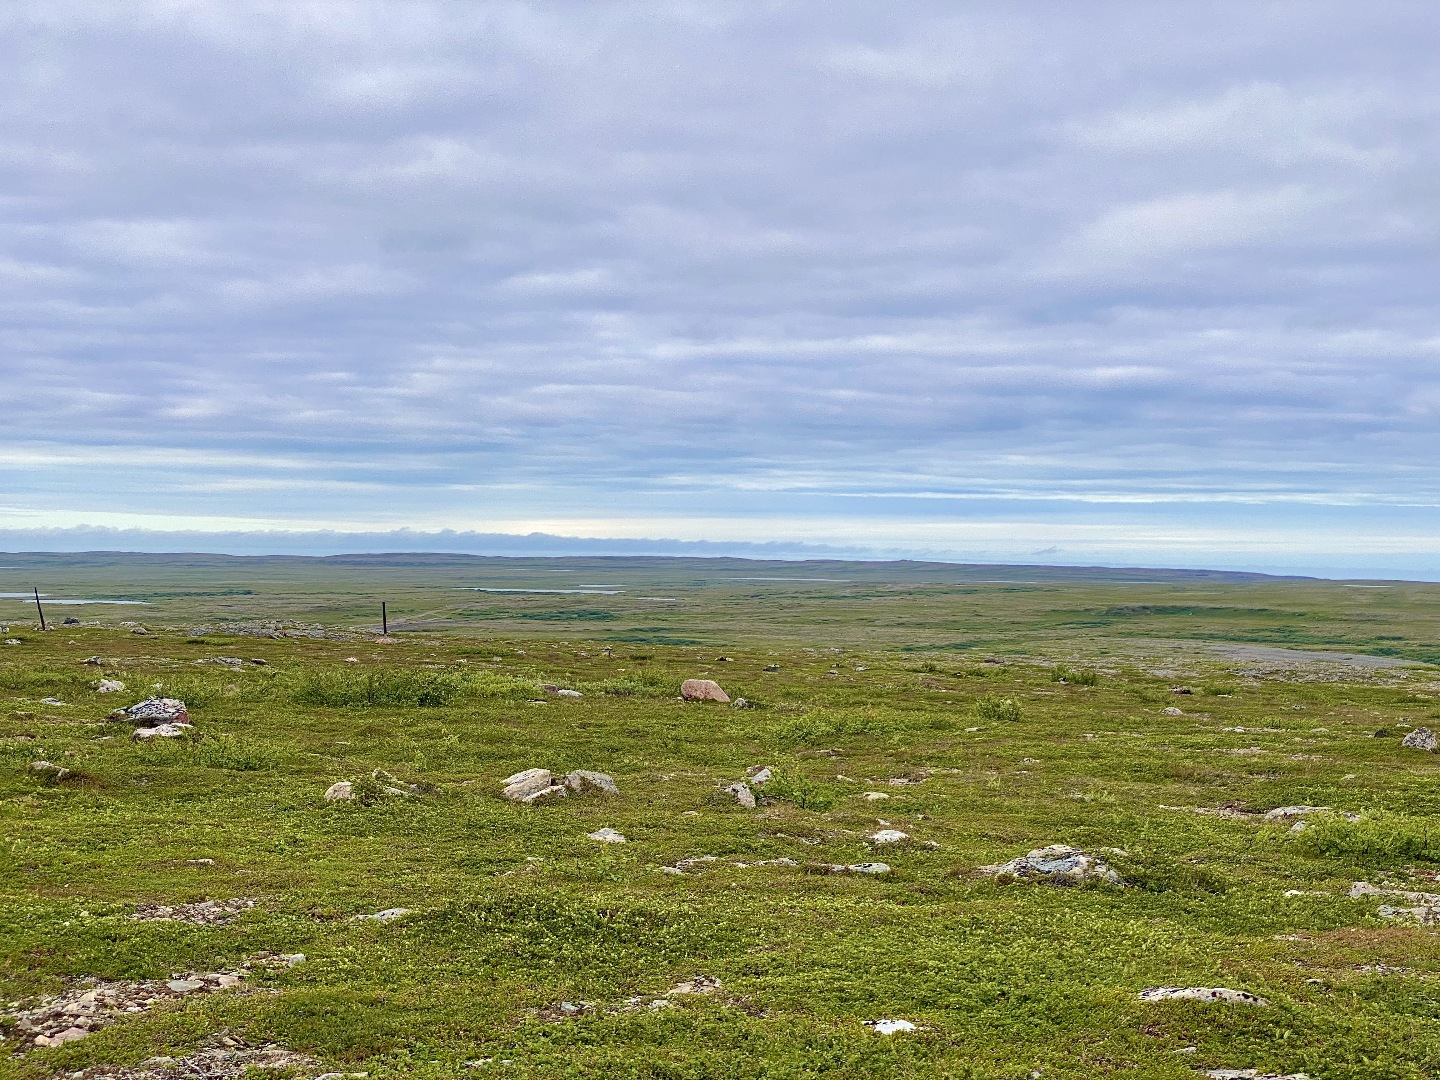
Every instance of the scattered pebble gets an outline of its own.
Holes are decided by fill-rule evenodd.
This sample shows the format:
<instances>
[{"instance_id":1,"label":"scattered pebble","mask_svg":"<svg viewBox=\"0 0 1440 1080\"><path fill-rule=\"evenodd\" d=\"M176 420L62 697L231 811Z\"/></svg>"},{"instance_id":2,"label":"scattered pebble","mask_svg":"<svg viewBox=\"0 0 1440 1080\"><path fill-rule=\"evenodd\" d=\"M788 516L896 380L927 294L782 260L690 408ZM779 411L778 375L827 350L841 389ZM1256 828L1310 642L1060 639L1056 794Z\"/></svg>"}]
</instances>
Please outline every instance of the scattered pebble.
<instances>
[{"instance_id":1,"label":"scattered pebble","mask_svg":"<svg viewBox=\"0 0 1440 1080\"><path fill-rule=\"evenodd\" d=\"M229 924L241 913L255 907L256 900L248 898L238 898L226 901L206 901L173 905L151 904L142 906L130 916L131 920L148 922L171 921L200 926L214 926Z\"/></svg>"}]
</instances>

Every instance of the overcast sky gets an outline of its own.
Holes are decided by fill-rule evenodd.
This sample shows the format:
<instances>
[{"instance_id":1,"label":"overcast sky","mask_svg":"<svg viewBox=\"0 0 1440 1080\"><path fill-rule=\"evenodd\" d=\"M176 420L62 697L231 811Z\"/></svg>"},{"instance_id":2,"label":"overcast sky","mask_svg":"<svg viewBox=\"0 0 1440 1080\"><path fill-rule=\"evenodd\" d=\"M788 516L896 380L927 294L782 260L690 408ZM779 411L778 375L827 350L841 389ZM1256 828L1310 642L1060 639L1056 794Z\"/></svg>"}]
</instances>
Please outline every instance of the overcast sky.
<instances>
[{"instance_id":1,"label":"overcast sky","mask_svg":"<svg viewBox=\"0 0 1440 1080\"><path fill-rule=\"evenodd\" d=\"M1402 571L1440 577L1440 335L1437 331L1438 18L1430 2L1049 3L668 2L50 2L0 7L0 546L66 546L61 529L86 526L224 534L323 529L371 533L397 528L826 545L849 551L978 559Z\"/></svg>"}]
</instances>

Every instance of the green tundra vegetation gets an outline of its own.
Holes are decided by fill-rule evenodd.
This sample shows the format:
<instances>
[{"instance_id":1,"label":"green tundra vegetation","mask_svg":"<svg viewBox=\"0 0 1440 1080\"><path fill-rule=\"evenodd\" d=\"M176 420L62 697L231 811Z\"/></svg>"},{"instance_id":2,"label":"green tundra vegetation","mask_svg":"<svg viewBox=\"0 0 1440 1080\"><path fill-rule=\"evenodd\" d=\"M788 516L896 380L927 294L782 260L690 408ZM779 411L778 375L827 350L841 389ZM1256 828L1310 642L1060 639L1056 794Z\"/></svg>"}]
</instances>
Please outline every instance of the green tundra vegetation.
<instances>
[{"instance_id":1,"label":"green tundra vegetation","mask_svg":"<svg viewBox=\"0 0 1440 1080\"><path fill-rule=\"evenodd\" d=\"M676 559L276 558L11 554L0 558L0 594L41 590L48 630L20 598L0 604L0 1078L236 1075L248 1051L289 1051L270 1076L688 1078L716 1077L1193 1078L1221 1069L1322 1080L1432 1077L1440 1073L1440 840L1437 754L1401 742L1440 718L1440 586L1153 571ZM58 999L156 981L177 987L90 1023L86 1037L37 1046L30 1018ZM980 870L1056 843L1086 851L1122 879L1070 885ZM502 780L530 768L603 771L620 789L517 803L501 798ZM141 740L112 712L153 696L184 699L193 730ZM1155 987L1233 988L1255 1001L1142 1000ZM750 707L680 700L682 680L711 678ZM752 809L722 789L769 768ZM323 797L340 780L355 798ZM884 1019L915 1027L882 1035Z\"/></svg>"}]
</instances>

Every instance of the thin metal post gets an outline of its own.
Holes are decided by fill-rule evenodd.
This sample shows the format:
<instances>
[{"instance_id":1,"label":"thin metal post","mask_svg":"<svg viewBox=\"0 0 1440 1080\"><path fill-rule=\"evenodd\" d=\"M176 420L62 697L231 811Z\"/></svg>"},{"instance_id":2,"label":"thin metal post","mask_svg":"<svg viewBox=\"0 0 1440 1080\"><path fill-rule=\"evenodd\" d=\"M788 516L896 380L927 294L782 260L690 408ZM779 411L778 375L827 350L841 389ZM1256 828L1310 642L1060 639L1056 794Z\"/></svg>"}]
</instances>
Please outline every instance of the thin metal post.
<instances>
[{"instance_id":1,"label":"thin metal post","mask_svg":"<svg viewBox=\"0 0 1440 1080\"><path fill-rule=\"evenodd\" d=\"M38 587L34 587L34 597L40 621L40 627L42 631L47 630L45 618L38 591Z\"/></svg>"},{"instance_id":2,"label":"thin metal post","mask_svg":"<svg viewBox=\"0 0 1440 1080\"><path fill-rule=\"evenodd\" d=\"M388 637L388 615L387 604L382 601L382 636Z\"/></svg>"}]
</instances>

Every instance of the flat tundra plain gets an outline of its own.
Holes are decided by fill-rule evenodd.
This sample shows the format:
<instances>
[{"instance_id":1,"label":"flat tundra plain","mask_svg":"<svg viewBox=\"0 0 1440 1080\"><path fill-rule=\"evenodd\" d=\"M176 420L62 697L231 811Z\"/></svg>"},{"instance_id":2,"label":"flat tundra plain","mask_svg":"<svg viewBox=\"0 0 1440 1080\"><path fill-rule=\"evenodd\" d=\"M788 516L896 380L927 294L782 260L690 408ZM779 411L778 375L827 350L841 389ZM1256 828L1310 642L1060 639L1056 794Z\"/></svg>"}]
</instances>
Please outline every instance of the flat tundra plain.
<instances>
[{"instance_id":1,"label":"flat tundra plain","mask_svg":"<svg viewBox=\"0 0 1440 1080\"><path fill-rule=\"evenodd\" d=\"M1436 830L1440 672L1440 586L1152 572L725 560L377 558L337 560L5 555L0 591L141 605L52 604L42 633L32 605L6 598L0 628L0 1077L530 1077L1419 1078L1440 1075L1440 830ZM685 680L711 680L730 701L684 701Z\"/></svg>"}]
</instances>

